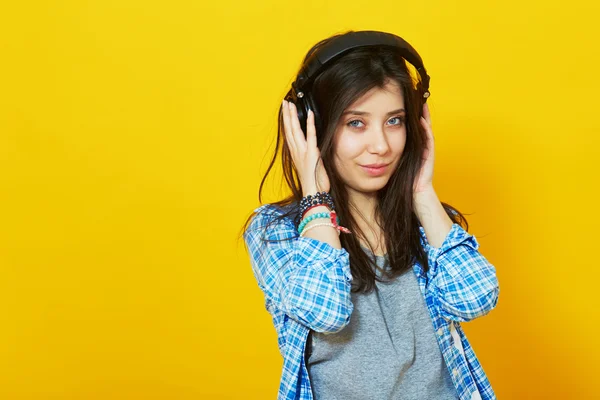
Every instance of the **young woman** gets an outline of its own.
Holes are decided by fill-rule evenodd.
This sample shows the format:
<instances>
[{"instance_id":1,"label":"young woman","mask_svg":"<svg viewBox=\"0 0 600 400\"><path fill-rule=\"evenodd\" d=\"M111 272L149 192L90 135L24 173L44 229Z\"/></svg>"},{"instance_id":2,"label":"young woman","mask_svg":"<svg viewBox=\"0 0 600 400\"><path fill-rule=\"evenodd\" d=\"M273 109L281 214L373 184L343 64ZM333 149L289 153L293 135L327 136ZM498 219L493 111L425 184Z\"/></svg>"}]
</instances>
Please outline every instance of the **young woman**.
<instances>
[{"instance_id":1,"label":"young woman","mask_svg":"<svg viewBox=\"0 0 600 400\"><path fill-rule=\"evenodd\" d=\"M434 146L431 118L426 102L429 78L419 64L420 77L412 73L408 64L422 62L412 47L395 35L373 31L349 31L318 42L306 55L302 69L280 108L278 138L275 154L259 188L259 200L266 177L280 155L285 179L293 194L279 202L259 206L246 222L243 234L250 256L253 273L265 297L265 305L276 327L279 349L284 359L278 399L462 399L496 399L492 388L460 324L488 314L498 303L499 287L495 269L479 252L477 239L466 231L468 224L461 212L439 201L433 186Z\"/></svg>"}]
</instances>

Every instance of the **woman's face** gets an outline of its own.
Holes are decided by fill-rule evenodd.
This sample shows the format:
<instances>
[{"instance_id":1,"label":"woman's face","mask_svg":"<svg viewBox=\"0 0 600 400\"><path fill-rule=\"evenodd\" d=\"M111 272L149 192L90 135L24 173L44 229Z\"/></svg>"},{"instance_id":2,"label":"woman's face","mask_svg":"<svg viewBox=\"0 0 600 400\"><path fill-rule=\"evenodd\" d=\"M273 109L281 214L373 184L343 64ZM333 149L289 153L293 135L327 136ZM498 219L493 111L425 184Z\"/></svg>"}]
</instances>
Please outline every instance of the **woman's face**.
<instances>
[{"instance_id":1,"label":"woman's face","mask_svg":"<svg viewBox=\"0 0 600 400\"><path fill-rule=\"evenodd\" d=\"M406 140L406 134L404 100L401 88L396 82L389 82L384 89L374 88L361 97L345 110L339 121L334 138L334 161L338 172L347 186L349 191L355 191L364 193L375 192L383 188L387 183L397 166L403 152ZM369 165L386 165L381 168L368 168Z\"/></svg>"}]
</instances>

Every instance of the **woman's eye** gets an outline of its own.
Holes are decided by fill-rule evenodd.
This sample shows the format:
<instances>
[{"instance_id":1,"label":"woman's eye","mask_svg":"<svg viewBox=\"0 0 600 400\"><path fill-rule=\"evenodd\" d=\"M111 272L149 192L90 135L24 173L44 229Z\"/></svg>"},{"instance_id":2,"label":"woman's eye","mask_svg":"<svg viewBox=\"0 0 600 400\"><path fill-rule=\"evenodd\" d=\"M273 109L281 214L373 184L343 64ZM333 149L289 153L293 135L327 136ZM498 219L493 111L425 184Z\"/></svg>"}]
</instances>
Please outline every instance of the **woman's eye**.
<instances>
[{"instance_id":1,"label":"woman's eye","mask_svg":"<svg viewBox=\"0 0 600 400\"><path fill-rule=\"evenodd\" d=\"M404 122L404 118L399 116L398 117L394 117L389 120L389 121L398 120L398 122L391 125L396 125L401 126ZM360 127L354 124L355 123L362 123L362 121L358 120L352 120L347 123L347 127L348 126L355 128L356 128Z\"/></svg>"},{"instance_id":2,"label":"woman's eye","mask_svg":"<svg viewBox=\"0 0 600 400\"><path fill-rule=\"evenodd\" d=\"M355 122L359 123L363 123L359 120L353 120L347 123L347 125L351 127L359 127L355 125L351 125Z\"/></svg>"},{"instance_id":3,"label":"woman's eye","mask_svg":"<svg viewBox=\"0 0 600 400\"><path fill-rule=\"evenodd\" d=\"M394 125L402 125L404 122L404 118L400 117L393 117L391 120L397 119L399 122L396 124Z\"/></svg>"}]
</instances>

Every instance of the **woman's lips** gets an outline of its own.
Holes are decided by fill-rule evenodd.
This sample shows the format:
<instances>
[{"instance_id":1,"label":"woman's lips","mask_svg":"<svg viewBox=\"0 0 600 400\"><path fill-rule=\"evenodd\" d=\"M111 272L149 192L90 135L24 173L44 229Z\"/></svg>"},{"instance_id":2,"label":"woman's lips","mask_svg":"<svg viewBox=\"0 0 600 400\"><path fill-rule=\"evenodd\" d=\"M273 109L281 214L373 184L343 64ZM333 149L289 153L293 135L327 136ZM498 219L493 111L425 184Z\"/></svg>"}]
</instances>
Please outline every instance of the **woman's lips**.
<instances>
[{"instance_id":1,"label":"woman's lips","mask_svg":"<svg viewBox=\"0 0 600 400\"><path fill-rule=\"evenodd\" d=\"M361 165L361 168L370 175L373 176L379 176L384 174L389 164L378 167L370 167Z\"/></svg>"}]
</instances>

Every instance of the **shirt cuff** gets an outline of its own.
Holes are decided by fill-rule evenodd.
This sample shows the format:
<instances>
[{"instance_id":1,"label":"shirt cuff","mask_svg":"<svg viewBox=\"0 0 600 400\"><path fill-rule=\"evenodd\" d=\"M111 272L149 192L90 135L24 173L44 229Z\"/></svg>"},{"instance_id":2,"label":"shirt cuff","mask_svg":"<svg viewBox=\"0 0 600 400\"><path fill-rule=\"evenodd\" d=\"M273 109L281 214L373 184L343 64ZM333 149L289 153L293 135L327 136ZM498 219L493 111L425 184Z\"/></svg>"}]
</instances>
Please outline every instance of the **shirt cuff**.
<instances>
[{"instance_id":1,"label":"shirt cuff","mask_svg":"<svg viewBox=\"0 0 600 400\"><path fill-rule=\"evenodd\" d=\"M421 236L421 242L427 254L429 260L437 260L438 257L452 248L464 243L476 250L478 249L480 245L474 236L470 234L460 225L454 222L451 229L445 238L442 244L439 248L430 245L427 239L424 228L421 225L419 228Z\"/></svg>"},{"instance_id":2,"label":"shirt cuff","mask_svg":"<svg viewBox=\"0 0 600 400\"><path fill-rule=\"evenodd\" d=\"M327 261L330 263L322 265L330 265L333 269L340 269L347 281L352 281L352 276L349 261L349 254L347 250L342 247L340 250L327 243L313 238L302 236L298 236L297 239L300 251L298 253L304 255L308 254L316 256L315 259ZM327 274L331 272L331 268L328 268L328 270L322 271Z\"/></svg>"}]
</instances>

